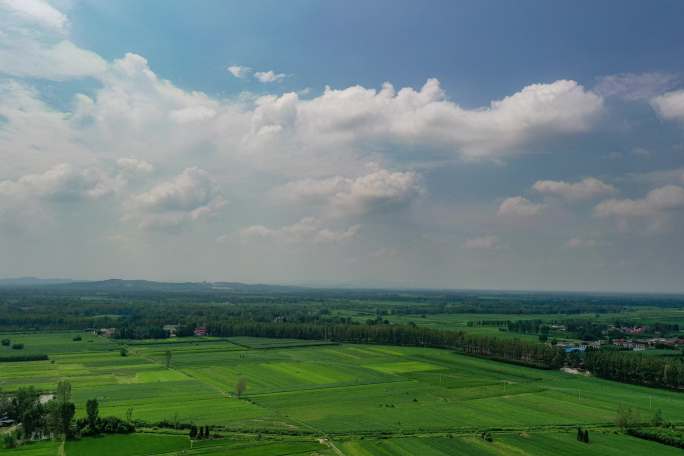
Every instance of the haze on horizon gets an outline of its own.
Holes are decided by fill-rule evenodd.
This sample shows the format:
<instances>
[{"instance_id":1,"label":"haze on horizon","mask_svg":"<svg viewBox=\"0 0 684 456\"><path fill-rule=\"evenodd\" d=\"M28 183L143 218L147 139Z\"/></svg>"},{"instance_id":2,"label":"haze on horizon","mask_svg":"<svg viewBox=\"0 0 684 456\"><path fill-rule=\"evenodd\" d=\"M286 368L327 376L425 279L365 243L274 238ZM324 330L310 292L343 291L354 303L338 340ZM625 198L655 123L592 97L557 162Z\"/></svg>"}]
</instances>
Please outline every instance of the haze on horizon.
<instances>
[{"instance_id":1,"label":"haze on horizon","mask_svg":"<svg viewBox=\"0 0 684 456\"><path fill-rule=\"evenodd\" d=\"M0 0L0 277L134 278L171 281L223 281L466 289L515 289L680 292L684 290L684 64L682 57L684 3L674 1L655 2L614 1L573 3L446 1L315 2L311 1L100 2L92 0Z\"/></svg>"}]
</instances>

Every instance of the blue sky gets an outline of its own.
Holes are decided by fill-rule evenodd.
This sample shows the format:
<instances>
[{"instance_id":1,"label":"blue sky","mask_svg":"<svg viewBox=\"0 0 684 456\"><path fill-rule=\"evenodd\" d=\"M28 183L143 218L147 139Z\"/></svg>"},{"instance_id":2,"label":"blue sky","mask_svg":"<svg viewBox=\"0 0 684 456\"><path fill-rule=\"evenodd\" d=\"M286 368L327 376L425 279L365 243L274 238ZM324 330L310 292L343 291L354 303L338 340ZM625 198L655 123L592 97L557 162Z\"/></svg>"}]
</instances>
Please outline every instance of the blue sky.
<instances>
[{"instance_id":1,"label":"blue sky","mask_svg":"<svg viewBox=\"0 0 684 456\"><path fill-rule=\"evenodd\" d=\"M682 56L684 3L674 1L541 2L465 1L332 1L184 2L176 1L0 0L0 153L5 164L0 175L0 276L132 277L168 280L233 280L287 283L430 287L642 291L683 291L684 163L684 60Z\"/></svg>"}]
</instances>

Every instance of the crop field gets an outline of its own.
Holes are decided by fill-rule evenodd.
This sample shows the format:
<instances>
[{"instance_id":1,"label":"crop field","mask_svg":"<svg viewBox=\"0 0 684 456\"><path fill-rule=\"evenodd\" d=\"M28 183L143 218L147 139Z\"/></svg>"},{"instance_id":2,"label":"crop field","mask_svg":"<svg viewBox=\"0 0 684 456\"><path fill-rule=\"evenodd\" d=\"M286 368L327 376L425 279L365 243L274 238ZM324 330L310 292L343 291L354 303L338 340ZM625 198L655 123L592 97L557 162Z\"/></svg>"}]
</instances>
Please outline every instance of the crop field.
<instances>
[{"instance_id":1,"label":"crop field","mask_svg":"<svg viewBox=\"0 0 684 456\"><path fill-rule=\"evenodd\" d=\"M577 442L573 433L531 433L505 434L494 438L494 442L486 442L476 436L470 437L396 438L392 439L358 440L344 442L339 446L346 456L374 456L397 455L407 456L411 455L432 456L463 455L474 456L506 456L510 455L543 456L551 455L568 456L580 455L589 456L606 456L641 455L660 456L681 454L681 450L634 438L603 433L593 433L590 445Z\"/></svg>"},{"instance_id":2,"label":"crop field","mask_svg":"<svg viewBox=\"0 0 684 456\"><path fill-rule=\"evenodd\" d=\"M388 315L382 317L394 324L406 324L410 322L433 329L458 330L474 334L487 335L502 338L510 337L533 341L537 340L537 335L500 331L497 327L489 326L468 326L468 322L476 322L484 320L490 320L511 321L536 319L548 322L563 320L571 318L589 320L595 323L602 323L611 324L617 320L624 321L638 321L644 324L659 322L677 323L682 328L680 332L684 334L684 310L680 309L645 308L633 308L617 313L605 313L595 314L591 313L567 314L548 314L544 313L536 314L531 313L519 314L479 314L467 313L445 314L430 314ZM359 322L364 322L370 318L375 318L375 315L361 312L340 312L340 315L348 316ZM559 338L564 338L569 335L562 333L554 333Z\"/></svg>"},{"instance_id":3,"label":"crop field","mask_svg":"<svg viewBox=\"0 0 684 456\"><path fill-rule=\"evenodd\" d=\"M543 455L551 450L558 455L626 454L674 454L674 449L614 433L613 421L620 404L636 408L647 421L658 408L669 421L684 424L684 400L681 393L622 384L594 378L523 367L460 355L447 350L425 348L343 344L320 344L310 341L240 338L220 339L202 338L126 343L128 356L121 356L119 342L91 335L73 342L74 333L8 334L7 338L22 339L26 349L49 354L50 360L0 364L0 388L8 393L28 384L49 393L60 379L71 381L78 416L83 416L87 399L98 398L101 416L127 416L153 424L161 421L210 425L227 439L202 441L191 449L188 437L148 434L84 439L67 443L63 451L68 455L105 454L139 455L168 454L185 450L185 454L209 455L230 454L335 454L330 444L346 455L422 454ZM28 456L56 455L58 448L51 441L0 452ZM573 430L579 425L592 429L592 444L577 443ZM476 435L485 429L494 432L494 442L486 442ZM235 385L242 379L247 388L239 398ZM263 435L261 439L244 440L246 435ZM98 445L107 445L107 453L98 452Z\"/></svg>"}]
</instances>

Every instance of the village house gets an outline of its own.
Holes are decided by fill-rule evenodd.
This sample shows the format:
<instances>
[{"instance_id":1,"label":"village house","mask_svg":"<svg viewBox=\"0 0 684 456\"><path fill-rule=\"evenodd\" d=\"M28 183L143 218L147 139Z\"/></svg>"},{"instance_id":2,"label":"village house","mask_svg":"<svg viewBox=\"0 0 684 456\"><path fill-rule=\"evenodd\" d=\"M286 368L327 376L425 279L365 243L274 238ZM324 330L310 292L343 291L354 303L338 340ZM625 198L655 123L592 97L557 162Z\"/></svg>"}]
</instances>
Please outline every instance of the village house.
<instances>
[{"instance_id":1,"label":"village house","mask_svg":"<svg viewBox=\"0 0 684 456\"><path fill-rule=\"evenodd\" d=\"M175 324L175 325L168 324L163 326L163 330L169 334L169 337L176 337L177 333L177 330L179 325Z\"/></svg>"}]
</instances>

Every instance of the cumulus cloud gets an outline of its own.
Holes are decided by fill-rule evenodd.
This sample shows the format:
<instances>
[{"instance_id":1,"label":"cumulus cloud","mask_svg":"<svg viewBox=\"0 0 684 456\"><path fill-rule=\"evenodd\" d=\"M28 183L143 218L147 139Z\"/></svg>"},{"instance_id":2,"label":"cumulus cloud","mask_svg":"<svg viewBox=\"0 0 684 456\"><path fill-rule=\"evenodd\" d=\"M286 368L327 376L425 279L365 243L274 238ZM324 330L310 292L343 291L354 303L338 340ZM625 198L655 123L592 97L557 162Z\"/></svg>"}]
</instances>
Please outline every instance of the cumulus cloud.
<instances>
[{"instance_id":1,"label":"cumulus cloud","mask_svg":"<svg viewBox=\"0 0 684 456\"><path fill-rule=\"evenodd\" d=\"M148 174L154 171L154 166L150 163L146 161L133 158L119 158L116 163L119 169L125 173L134 174Z\"/></svg>"},{"instance_id":2,"label":"cumulus cloud","mask_svg":"<svg viewBox=\"0 0 684 456\"><path fill-rule=\"evenodd\" d=\"M205 170L195 167L186 169L172 180L158 184L148 191L132 197L128 204L129 213L127 218L137 220L142 228L176 228L187 223L215 215L224 206L225 201L218 185Z\"/></svg>"},{"instance_id":3,"label":"cumulus cloud","mask_svg":"<svg viewBox=\"0 0 684 456\"><path fill-rule=\"evenodd\" d=\"M121 178L111 176L101 170L95 168L79 169L72 165L64 163L52 168L40 174L31 174L23 176L16 180L10 180L0 181L0 195L18 198L27 198L34 197L56 201L76 201L86 199L96 199L113 194L126 183Z\"/></svg>"},{"instance_id":4,"label":"cumulus cloud","mask_svg":"<svg viewBox=\"0 0 684 456\"><path fill-rule=\"evenodd\" d=\"M237 78L243 79L248 77L252 72L252 68L245 66L236 65L232 65L227 67L227 71Z\"/></svg>"},{"instance_id":5,"label":"cumulus cloud","mask_svg":"<svg viewBox=\"0 0 684 456\"><path fill-rule=\"evenodd\" d=\"M495 249L499 247L499 239L497 236L489 235L490 236L485 236L468 239L464 242L463 246L467 249L475 249L488 250Z\"/></svg>"},{"instance_id":6,"label":"cumulus cloud","mask_svg":"<svg viewBox=\"0 0 684 456\"><path fill-rule=\"evenodd\" d=\"M21 77L28 77L61 80L98 75L105 71L107 64L99 55L79 47L68 39L68 21L65 15L43 0L0 0L0 73Z\"/></svg>"},{"instance_id":7,"label":"cumulus cloud","mask_svg":"<svg viewBox=\"0 0 684 456\"><path fill-rule=\"evenodd\" d=\"M655 72L649 72L645 73L626 73L604 76L600 78L594 89L595 92L605 97L617 97L632 101L636 100L647 99L659 95L672 89L678 84L679 78L675 75L667 73Z\"/></svg>"},{"instance_id":8,"label":"cumulus cloud","mask_svg":"<svg viewBox=\"0 0 684 456\"><path fill-rule=\"evenodd\" d=\"M324 203L339 214L356 215L362 215L386 211L398 208L408 204L424 192L417 174L411 171L403 172L394 172L383 169L378 169L368 174L354 178L349 178L337 176L321 179L307 179L291 182L276 190L278 195L293 202L306 203Z\"/></svg>"},{"instance_id":9,"label":"cumulus cloud","mask_svg":"<svg viewBox=\"0 0 684 456\"><path fill-rule=\"evenodd\" d=\"M502 216L527 217L536 215L541 212L544 206L543 204L536 204L521 196L514 197L510 197L504 200L500 205L498 209L498 214Z\"/></svg>"},{"instance_id":10,"label":"cumulus cloud","mask_svg":"<svg viewBox=\"0 0 684 456\"><path fill-rule=\"evenodd\" d=\"M675 91L669 92L651 99L651 105L658 115L665 120L684 122L684 90Z\"/></svg>"},{"instance_id":11,"label":"cumulus cloud","mask_svg":"<svg viewBox=\"0 0 684 456\"><path fill-rule=\"evenodd\" d=\"M64 31L68 23L67 17L60 11L56 9L46 2L41 0L0 0L0 7L4 8L8 14L18 16L20 20L25 20L30 21L38 25L52 28L59 31Z\"/></svg>"},{"instance_id":12,"label":"cumulus cloud","mask_svg":"<svg viewBox=\"0 0 684 456\"><path fill-rule=\"evenodd\" d=\"M537 181L533 186L534 190L542 194L560 197L572 201L577 201L590 199L615 192L615 188L611 185L605 183L598 179L592 177L588 177L577 182L571 182L547 180Z\"/></svg>"},{"instance_id":13,"label":"cumulus cloud","mask_svg":"<svg viewBox=\"0 0 684 456\"><path fill-rule=\"evenodd\" d=\"M170 118L177 123L182 124L205 121L210 119L216 115L216 111L205 106L193 106L185 108L174 110L170 112Z\"/></svg>"},{"instance_id":14,"label":"cumulus cloud","mask_svg":"<svg viewBox=\"0 0 684 456\"><path fill-rule=\"evenodd\" d=\"M294 224L285 226L278 228L270 228L260 225L256 225L243 228L240 232L240 237L244 240L248 240L269 239L281 242L292 243L308 242L319 243L330 243L346 241L356 238L360 230L360 225L354 225L342 230L336 230L323 226L323 222L319 219L314 217L306 217Z\"/></svg>"},{"instance_id":15,"label":"cumulus cloud","mask_svg":"<svg viewBox=\"0 0 684 456\"><path fill-rule=\"evenodd\" d=\"M386 83L380 91L357 86L339 90L327 88L321 96L301 101L296 93L264 97L258 100L252 123L253 136L276 133L282 138L295 138L300 143L324 146L334 143L338 145L362 144L366 145L440 148L455 151L465 158L498 158L523 152L520 146L551 135L581 132L590 129L593 121L602 109L602 98L572 81L559 81L549 84L535 84L501 100L494 101L487 107L469 110L449 101L437 80L431 78L421 89L403 88L397 92L391 84Z\"/></svg>"},{"instance_id":16,"label":"cumulus cloud","mask_svg":"<svg viewBox=\"0 0 684 456\"><path fill-rule=\"evenodd\" d=\"M272 70L261 72L254 72L254 76L259 82L264 83L269 83L280 82L285 79L287 75L283 73L276 73Z\"/></svg>"},{"instance_id":17,"label":"cumulus cloud","mask_svg":"<svg viewBox=\"0 0 684 456\"><path fill-rule=\"evenodd\" d=\"M647 217L662 214L672 210L684 208L684 187L673 185L668 185L651 190L645 197L638 199L609 199L598 204L594 209L596 215L602 217Z\"/></svg>"}]
</instances>

